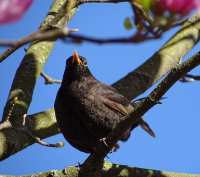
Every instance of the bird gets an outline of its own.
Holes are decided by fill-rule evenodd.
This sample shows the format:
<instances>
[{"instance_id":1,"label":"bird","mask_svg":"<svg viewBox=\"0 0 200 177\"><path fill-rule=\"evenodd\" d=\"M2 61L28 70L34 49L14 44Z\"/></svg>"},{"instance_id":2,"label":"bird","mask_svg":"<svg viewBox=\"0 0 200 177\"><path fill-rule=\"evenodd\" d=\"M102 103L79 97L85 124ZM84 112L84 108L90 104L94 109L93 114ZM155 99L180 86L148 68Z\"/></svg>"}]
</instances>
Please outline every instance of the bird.
<instances>
[{"instance_id":1,"label":"bird","mask_svg":"<svg viewBox=\"0 0 200 177\"><path fill-rule=\"evenodd\" d=\"M134 109L129 100L124 96L119 93L114 87L105 84L95 78L88 67L86 57L80 56L77 52L73 52L72 56L69 57L66 61L66 67L63 76L62 82L60 87L57 93L56 98L54 104L55 113L57 122L61 132L64 136L67 141L74 147L80 151L87 153L94 153L97 145L100 141L108 136L116 126L120 122ZM130 127L126 130L120 138L121 141L126 141L130 137L131 131L139 125L148 133L155 138L155 134L148 124L141 118L138 124Z\"/></svg>"}]
</instances>

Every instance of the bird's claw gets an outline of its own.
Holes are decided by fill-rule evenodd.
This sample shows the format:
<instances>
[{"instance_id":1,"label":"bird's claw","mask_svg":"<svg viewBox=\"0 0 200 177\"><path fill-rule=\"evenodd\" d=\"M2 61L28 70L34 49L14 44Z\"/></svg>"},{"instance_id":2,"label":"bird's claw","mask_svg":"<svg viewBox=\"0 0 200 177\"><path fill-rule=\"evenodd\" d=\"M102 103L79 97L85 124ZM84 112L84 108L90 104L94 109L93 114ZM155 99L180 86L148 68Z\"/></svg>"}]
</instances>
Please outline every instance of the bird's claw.
<instances>
[{"instance_id":1,"label":"bird's claw","mask_svg":"<svg viewBox=\"0 0 200 177\"><path fill-rule=\"evenodd\" d=\"M103 138L101 138L100 141L101 142L108 148L112 150L109 151L111 152L109 153L116 152L119 147L119 146L120 145L116 144L111 148L106 141L107 138L105 137Z\"/></svg>"},{"instance_id":2,"label":"bird's claw","mask_svg":"<svg viewBox=\"0 0 200 177\"><path fill-rule=\"evenodd\" d=\"M99 140L99 141L105 145L105 146L109 148L109 146L106 141L106 137L102 138Z\"/></svg>"}]
</instances>

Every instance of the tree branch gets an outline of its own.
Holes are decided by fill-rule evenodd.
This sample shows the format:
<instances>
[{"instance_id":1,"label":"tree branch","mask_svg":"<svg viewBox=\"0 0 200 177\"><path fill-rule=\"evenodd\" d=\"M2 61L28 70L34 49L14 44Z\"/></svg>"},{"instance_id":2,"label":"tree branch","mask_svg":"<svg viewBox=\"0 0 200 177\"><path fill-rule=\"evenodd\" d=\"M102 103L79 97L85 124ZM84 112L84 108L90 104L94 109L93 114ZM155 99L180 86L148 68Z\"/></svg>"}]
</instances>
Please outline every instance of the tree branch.
<instances>
[{"instance_id":1,"label":"tree branch","mask_svg":"<svg viewBox=\"0 0 200 177\"><path fill-rule=\"evenodd\" d=\"M24 45L31 42L36 41L44 41L42 40L50 41L54 41L59 38L62 38L68 36L68 34L72 32L76 31L78 30L70 30L66 28L61 28L63 29L54 29L46 31L38 31L31 34L16 41L6 40L0 40L0 46L7 46L11 48L6 49L0 56L0 62L3 62L5 59L19 48Z\"/></svg>"},{"instance_id":2,"label":"tree branch","mask_svg":"<svg viewBox=\"0 0 200 177\"><path fill-rule=\"evenodd\" d=\"M142 64L137 68L129 73L125 76L112 85L118 89L121 94L126 95L127 98L131 100L144 92L161 78L173 68L177 64L179 63L181 57L185 55L189 51L192 49L195 44L199 41L200 35L200 15L198 14L189 19L185 22L180 30L160 49Z\"/></svg>"},{"instance_id":3,"label":"tree branch","mask_svg":"<svg viewBox=\"0 0 200 177\"><path fill-rule=\"evenodd\" d=\"M108 162L104 162L103 170L101 172L101 177L200 177L200 175L190 174L186 174L167 172L160 171L158 170L146 169L134 167L130 167L125 165L115 164ZM44 172L30 175L22 176L23 177L33 177L31 176L38 177L63 177L79 177L80 168L78 167L68 167L68 168L61 170L51 170L47 172ZM16 176L5 175L1 175L1 177L14 177Z\"/></svg>"},{"instance_id":4,"label":"tree branch","mask_svg":"<svg viewBox=\"0 0 200 177\"><path fill-rule=\"evenodd\" d=\"M36 142L35 139L32 138L28 135L19 130L19 132L17 129L13 129L12 126L7 126L0 130L0 160L2 160L10 156L15 153L16 153L30 145ZM41 138L42 139L56 134L60 132L57 126L54 110L52 109L51 109L46 111L37 113L32 115L29 115L26 120L26 124L28 129L36 136Z\"/></svg>"},{"instance_id":5,"label":"tree branch","mask_svg":"<svg viewBox=\"0 0 200 177\"><path fill-rule=\"evenodd\" d=\"M55 40L47 41L41 41L32 43L28 49L25 56L16 72L10 91L8 99L6 105L4 109L2 121L10 121L12 128L8 128L4 129L0 132L1 141L0 146L1 146L0 151L1 156L0 159L3 159L27 146L29 144L31 144L35 141L26 134L20 132L20 128L23 127L23 116L26 114L32 99L32 96L36 81L39 76L46 61L50 53L53 48ZM55 0L47 16L41 25L39 30L44 31L54 28L62 29L65 25L71 18L75 11L75 0ZM28 144L24 142L29 142Z\"/></svg>"},{"instance_id":6,"label":"tree branch","mask_svg":"<svg viewBox=\"0 0 200 177\"><path fill-rule=\"evenodd\" d=\"M57 84L61 84L62 80L54 79L46 74L47 73L41 72L41 74L40 75L44 78L45 84L51 84L56 83Z\"/></svg>"},{"instance_id":7,"label":"tree branch","mask_svg":"<svg viewBox=\"0 0 200 177\"><path fill-rule=\"evenodd\" d=\"M5 107L3 115L3 121L8 113L10 109L11 104L11 100L13 100L13 98L17 98L17 101L13 110L13 114L11 117L11 120L13 116L18 121L14 123L22 124L21 123L24 114L26 113L31 101L33 92L35 85L36 81L40 74L44 64L47 60L48 56L53 48L55 39L51 41L41 41L32 43L28 49L25 56L22 61L22 62L17 70L16 74L11 87L8 100ZM55 0L49 13L40 28L41 31L49 30L53 26L57 25L58 28L63 28L66 22L70 19L74 12L74 0ZM64 32L59 30L56 32ZM68 30L63 33L68 33ZM63 16L63 9L65 10Z\"/></svg>"},{"instance_id":8,"label":"tree branch","mask_svg":"<svg viewBox=\"0 0 200 177\"><path fill-rule=\"evenodd\" d=\"M181 78L180 80L181 82L185 82L188 83L186 82L200 81L200 75L197 75L187 74Z\"/></svg>"},{"instance_id":9,"label":"tree branch","mask_svg":"<svg viewBox=\"0 0 200 177\"><path fill-rule=\"evenodd\" d=\"M31 131L29 127L31 126L27 126L27 115L24 115L23 118L24 118L23 125L22 127L16 127L18 128L13 127L9 127L9 128L13 128L17 130L19 132L20 130L20 133L28 135L29 137L33 139L34 142L39 144L43 146L50 147L63 147L64 145L64 143L63 142L53 143L55 144L48 143L42 140L40 140L42 139L34 135L32 131Z\"/></svg>"},{"instance_id":10,"label":"tree branch","mask_svg":"<svg viewBox=\"0 0 200 177\"><path fill-rule=\"evenodd\" d=\"M131 3L131 0L78 0L77 2L77 6L82 4L89 3L120 3L127 2Z\"/></svg>"},{"instance_id":11,"label":"tree branch","mask_svg":"<svg viewBox=\"0 0 200 177\"><path fill-rule=\"evenodd\" d=\"M72 41L77 43L86 42L90 42L98 44L127 43L127 44L132 43L137 43L154 39L157 39L161 37L162 33L168 30L172 27L182 24L183 22L169 26L164 27L156 32L154 29L153 23L152 19L148 16L139 4L135 2L132 2L132 6L134 7L136 16L137 17L143 16L142 17L138 19L136 23L141 21L144 20L149 23L149 26L143 26L148 29L144 31L146 31L147 32L138 31L134 34L128 37L108 38L100 38L88 36L80 35L70 34L71 32L75 32L78 30L76 29L70 29L72 30L64 29L53 29L46 31L38 31L31 34L27 36L15 41L11 40L0 40L0 46L7 46L11 48L6 49L0 56L0 62L2 62L19 48L28 43L35 41L39 41L43 40L50 41L60 38L61 38L65 41L72 40ZM81 3L91 2L102 2L104 1L87 1L82 2L82 0ZM105 2L120 2L118 1L107 1L107 0Z\"/></svg>"},{"instance_id":12,"label":"tree branch","mask_svg":"<svg viewBox=\"0 0 200 177\"><path fill-rule=\"evenodd\" d=\"M38 31L31 33L31 34L20 39L15 41L11 40L0 40L0 46L11 47L21 46L26 44L30 42L32 42L36 40L38 41L45 40L49 40L49 41L57 39L55 38L59 38L66 37L70 32L74 32L74 30L69 30L66 28L62 28L64 29L54 29L44 32L46 31Z\"/></svg>"},{"instance_id":13,"label":"tree branch","mask_svg":"<svg viewBox=\"0 0 200 177\"><path fill-rule=\"evenodd\" d=\"M149 36L146 34L144 34L137 32L135 34L127 37L109 38L101 38L88 36L77 34L69 34L67 38L63 39L63 40L67 42L67 41L71 40L71 41L76 43L87 42L99 44L116 44L120 43L129 44L137 43L145 41L159 38L161 36Z\"/></svg>"}]
</instances>

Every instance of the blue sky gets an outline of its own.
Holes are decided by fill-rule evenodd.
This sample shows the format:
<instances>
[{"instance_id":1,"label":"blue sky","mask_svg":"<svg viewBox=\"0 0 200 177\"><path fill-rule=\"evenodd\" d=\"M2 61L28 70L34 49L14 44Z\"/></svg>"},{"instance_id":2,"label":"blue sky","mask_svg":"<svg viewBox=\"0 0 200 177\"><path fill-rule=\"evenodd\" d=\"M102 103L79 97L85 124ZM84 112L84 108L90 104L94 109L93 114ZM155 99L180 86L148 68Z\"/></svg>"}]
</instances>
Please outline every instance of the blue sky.
<instances>
[{"instance_id":1,"label":"blue sky","mask_svg":"<svg viewBox=\"0 0 200 177\"><path fill-rule=\"evenodd\" d=\"M200 173L200 158L199 154L200 144L198 140L199 128L200 123L199 112L200 83L183 84L179 82L166 94L167 99L163 100L163 104L155 107L145 114L145 118L156 132L157 137L154 139L150 137L140 129L136 129L127 143L121 143L120 149L116 152L108 156L111 162L146 168L177 172ZM108 84L111 84L141 64L165 43L175 31L174 29L166 34L161 39L141 44L118 45L98 45L86 43L79 45L69 44L58 41L43 70L54 78L61 79L65 66L65 60L75 50L88 59L89 66L96 78ZM22 175L54 169L61 169L67 166L75 165L79 162L83 162L87 155L73 148L66 142L61 134L60 134L45 140L52 143L60 141L65 141L65 147L57 149L44 147L36 144L27 148L4 161L0 162L0 174L5 174ZM131 9L126 2L121 4L89 4L81 6L72 20L69 25L70 28L79 28L80 33L94 36L103 37L129 36L131 32L124 29L123 25L123 21L127 16L131 16ZM30 33L36 30L42 20L45 16L52 1L46 0L41 1L35 0L31 8L19 22L7 25L0 26L0 38L9 39L17 39ZM0 78L1 82L0 93L0 116L1 116L15 72L24 54L24 48L21 48L2 63L0 65ZM60 85L52 85L48 86L44 85L42 77L37 82L32 102L28 113L33 113L48 109L53 106L57 90ZM196 46L190 55L198 50L198 46ZM192 72L198 74L200 70L197 68ZM147 91L143 96L149 92Z\"/></svg>"}]
</instances>

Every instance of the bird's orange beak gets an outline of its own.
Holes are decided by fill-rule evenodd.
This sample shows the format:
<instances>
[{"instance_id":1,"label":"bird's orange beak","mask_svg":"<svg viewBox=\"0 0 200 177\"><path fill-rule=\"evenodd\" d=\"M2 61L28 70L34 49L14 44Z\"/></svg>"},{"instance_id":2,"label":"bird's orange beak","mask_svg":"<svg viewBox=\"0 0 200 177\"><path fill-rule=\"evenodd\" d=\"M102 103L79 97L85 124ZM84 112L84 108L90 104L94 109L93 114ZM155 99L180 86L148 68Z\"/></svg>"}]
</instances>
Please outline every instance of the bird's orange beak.
<instances>
[{"instance_id":1,"label":"bird's orange beak","mask_svg":"<svg viewBox=\"0 0 200 177\"><path fill-rule=\"evenodd\" d=\"M77 52L75 52L77 51L73 52L72 58L73 56L73 62L77 63L78 65L82 65L83 64Z\"/></svg>"}]
</instances>

